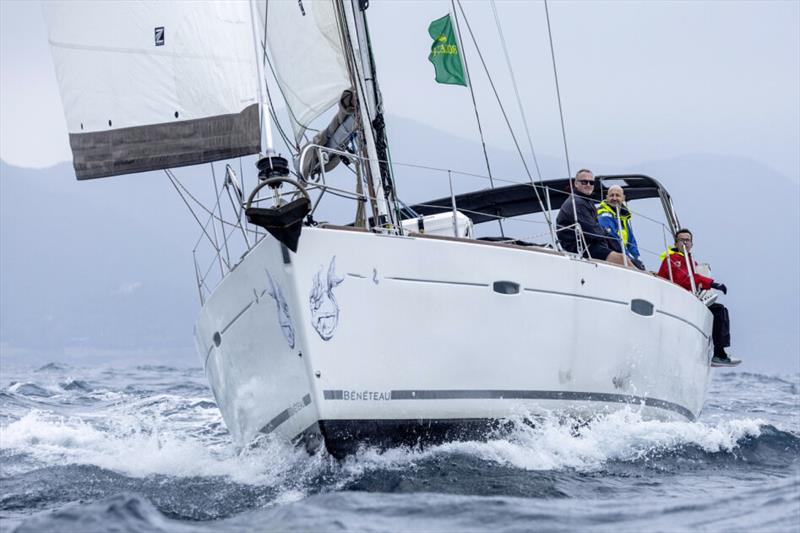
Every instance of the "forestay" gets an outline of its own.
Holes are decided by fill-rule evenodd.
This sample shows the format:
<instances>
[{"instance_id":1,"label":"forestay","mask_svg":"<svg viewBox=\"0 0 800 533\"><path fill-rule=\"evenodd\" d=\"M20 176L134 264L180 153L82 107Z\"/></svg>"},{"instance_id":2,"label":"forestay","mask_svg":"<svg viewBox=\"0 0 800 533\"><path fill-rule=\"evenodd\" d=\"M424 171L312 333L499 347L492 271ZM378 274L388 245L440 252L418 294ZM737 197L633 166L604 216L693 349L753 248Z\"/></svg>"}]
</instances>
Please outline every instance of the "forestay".
<instances>
[{"instance_id":1,"label":"forestay","mask_svg":"<svg viewBox=\"0 0 800 533\"><path fill-rule=\"evenodd\" d=\"M168 2L146 1L91 1L46 2L44 8L51 48L67 122L76 175L79 180L201 163L255 153L260 149L258 62L249 3L211 0Z\"/></svg>"},{"instance_id":2,"label":"forestay","mask_svg":"<svg viewBox=\"0 0 800 533\"><path fill-rule=\"evenodd\" d=\"M310 122L337 103L343 91L351 86L334 5L332 0L319 0L311 2L286 1L282 2L259 2L260 26L266 29L266 39L278 83L288 107L295 138L299 142Z\"/></svg>"}]
</instances>

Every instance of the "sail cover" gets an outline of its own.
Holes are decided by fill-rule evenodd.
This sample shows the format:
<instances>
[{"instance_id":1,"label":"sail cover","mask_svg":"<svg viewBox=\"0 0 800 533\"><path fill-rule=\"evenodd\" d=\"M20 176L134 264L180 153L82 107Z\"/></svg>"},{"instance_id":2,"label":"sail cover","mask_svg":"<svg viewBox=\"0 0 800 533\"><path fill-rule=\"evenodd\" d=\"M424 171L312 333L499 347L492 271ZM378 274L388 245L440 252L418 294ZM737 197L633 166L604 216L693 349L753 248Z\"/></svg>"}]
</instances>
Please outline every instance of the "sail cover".
<instances>
[{"instance_id":1,"label":"sail cover","mask_svg":"<svg viewBox=\"0 0 800 533\"><path fill-rule=\"evenodd\" d=\"M77 179L86 179L195 164L255 153L260 150L259 75L250 4L246 2L204 0L200 1L72 1L66 2L44 2L44 10L55 67L67 123Z\"/></svg>"},{"instance_id":2,"label":"sail cover","mask_svg":"<svg viewBox=\"0 0 800 533\"><path fill-rule=\"evenodd\" d=\"M299 142L310 122L337 103L343 91L351 86L333 0L301 1L259 1L260 27L266 28L266 40L278 84L288 107L295 138Z\"/></svg>"}]
</instances>

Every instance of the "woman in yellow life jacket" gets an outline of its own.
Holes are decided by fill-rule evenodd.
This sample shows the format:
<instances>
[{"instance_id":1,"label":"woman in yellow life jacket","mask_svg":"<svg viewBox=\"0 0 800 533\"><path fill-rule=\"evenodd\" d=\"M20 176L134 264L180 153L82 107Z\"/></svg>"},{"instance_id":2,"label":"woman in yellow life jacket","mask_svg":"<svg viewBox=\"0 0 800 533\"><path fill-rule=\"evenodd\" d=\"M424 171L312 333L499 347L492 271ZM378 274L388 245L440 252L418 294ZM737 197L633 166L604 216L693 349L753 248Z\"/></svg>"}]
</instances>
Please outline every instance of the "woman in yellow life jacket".
<instances>
[{"instance_id":1,"label":"woman in yellow life jacket","mask_svg":"<svg viewBox=\"0 0 800 533\"><path fill-rule=\"evenodd\" d=\"M631 224L631 214L625 203L624 189L616 184L608 188L606 200L602 201L597 208L598 222L608 235L613 236L620 242L621 248L637 267L644 270L644 266L641 262L637 242Z\"/></svg>"}]
</instances>

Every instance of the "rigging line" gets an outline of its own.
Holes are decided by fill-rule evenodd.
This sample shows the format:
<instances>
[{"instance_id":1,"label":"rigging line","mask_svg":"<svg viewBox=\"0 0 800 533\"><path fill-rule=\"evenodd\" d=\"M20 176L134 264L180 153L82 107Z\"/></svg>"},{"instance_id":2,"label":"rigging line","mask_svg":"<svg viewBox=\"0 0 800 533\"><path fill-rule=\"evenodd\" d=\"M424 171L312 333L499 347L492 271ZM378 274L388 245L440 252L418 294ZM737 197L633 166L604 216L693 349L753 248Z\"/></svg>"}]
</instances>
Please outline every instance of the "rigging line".
<instances>
[{"instance_id":1,"label":"rigging line","mask_svg":"<svg viewBox=\"0 0 800 533\"><path fill-rule=\"evenodd\" d=\"M489 176L463 171L417 164L400 162L395 162L395 165L412 168L416 168L441 172L452 172L453 174L489 180ZM533 184L528 181L523 182L511 179L494 176L492 179L496 181L516 185L527 185L536 188L542 188L547 189L547 185Z\"/></svg>"},{"instance_id":2,"label":"rigging line","mask_svg":"<svg viewBox=\"0 0 800 533\"><path fill-rule=\"evenodd\" d=\"M479 57L501 111L514 143L517 151L529 180L533 183L533 179L511 124L493 80L479 47L475 36L471 29L471 27L467 18L460 0L458 0L458 4L465 21L466 25L477 51ZM544 204L536 188L534 188L538 202L549 224L551 224L550 215L544 208ZM512 80L514 80L513 71L509 62L509 68L512 74ZM515 91L517 85L514 81ZM541 173L538 178L541 180ZM537 172L538 170L538 161L537 163ZM524 112L522 112L523 116L524 121ZM506 57L508 61L507 53ZM503 44L505 45L504 39Z\"/></svg>"},{"instance_id":3,"label":"rigging line","mask_svg":"<svg viewBox=\"0 0 800 533\"><path fill-rule=\"evenodd\" d=\"M471 29L471 27L464 11L460 0L458 0L458 4L464 19L465 23L475 47L489 82L499 106L502 114L510 133L526 173L532 182L532 176L526 162L507 114L500 98L492 77L489 72L488 68L479 47L475 36Z\"/></svg>"},{"instance_id":4,"label":"rigging line","mask_svg":"<svg viewBox=\"0 0 800 533\"><path fill-rule=\"evenodd\" d=\"M218 252L217 256L219 260L220 274L224 277L223 259L222 256L217 233L216 225L213 220L214 218L213 214L209 221L210 222L215 244L215 248ZM217 197L217 203L211 211L214 211L219 203L219 197ZM223 227L223 236L224 234L224 225ZM226 266L230 269L229 265ZM216 193L216 186L215 191Z\"/></svg>"},{"instance_id":5,"label":"rigging line","mask_svg":"<svg viewBox=\"0 0 800 533\"><path fill-rule=\"evenodd\" d=\"M574 220L577 224L578 220L574 189L569 155L563 113L562 103L556 65L549 12L547 0L543 0L544 3L548 33L555 82L561 127L565 153L565 157L567 169L567 174L571 177L569 181ZM575 232L579 255L583 253L580 247L582 240L581 227L576 225Z\"/></svg>"},{"instance_id":6,"label":"rigging line","mask_svg":"<svg viewBox=\"0 0 800 533\"><path fill-rule=\"evenodd\" d=\"M542 176L540 167L537 159L525 113L515 77L499 17L496 7L495 0L491 0L490 4L492 9L501 43L511 79L520 113L531 153L537 175L540 182L542 181ZM537 197L548 224L552 224L550 213L545 209L537 189L533 189L536 191ZM533 179L528 172L528 174L532 184Z\"/></svg>"},{"instance_id":7,"label":"rigging line","mask_svg":"<svg viewBox=\"0 0 800 533\"><path fill-rule=\"evenodd\" d=\"M517 84L507 47L496 6L495 0L491 0L490 4L492 9L502 47L508 68L520 113L526 134L529 146L534 164L539 181L543 180L540 168L533 145L532 139Z\"/></svg>"},{"instance_id":8,"label":"rigging line","mask_svg":"<svg viewBox=\"0 0 800 533\"><path fill-rule=\"evenodd\" d=\"M544 0L544 3L549 40L554 76L556 88L560 119L567 169L568 176L572 176L568 149L562 105L562 101L561 97L556 64L549 12L547 0Z\"/></svg>"},{"instance_id":9,"label":"rigging line","mask_svg":"<svg viewBox=\"0 0 800 533\"><path fill-rule=\"evenodd\" d=\"M463 45L459 23L454 0L451 0L451 6L456 27L457 38L459 42L459 48L462 57L467 78L467 84L469 89L478 128L480 137L491 188L494 188L493 178L483 131L480 119L468 66L466 55ZM498 220L499 228L500 226L501 236L505 237L502 221ZM464 13L462 8L462 15Z\"/></svg>"},{"instance_id":10,"label":"rigging line","mask_svg":"<svg viewBox=\"0 0 800 533\"><path fill-rule=\"evenodd\" d=\"M180 189L176 184L173 177L170 173L168 169L164 169L164 170L170 181L173 186L174 187L196 221L200 226L203 233L208 239L214 249L219 253L220 251L215 245L213 240L207 232L204 225L201 222L190 205L187 201Z\"/></svg>"},{"instance_id":11,"label":"rigging line","mask_svg":"<svg viewBox=\"0 0 800 533\"><path fill-rule=\"evenodd\" d=\"M210 210L200 201L195 197L189 191L177 178L169 169L164 169L168 176L175 180L177 184L189 198L195 202L205 213L222 224L225 224L231 226L235 226L235 225L223 219L218 218L215 213ZM187 203L187 207L193 212L192 208Z\"/></svg>"},{"instance_id":12,"label":"rigging line","mask_svg":"<svg viewBox=\"0 0 800 533\"><path fill-rule=\"evenodd\" d=\"M243 193L247 190L245 183L245 178L243 168L242 158L240 155L239 159L240 175L241 186ZM244 210L244 205L241 205L240 213L239 218L237 222L244 231L245 227L242 215ZM248 249L250 249L249 240L247 244Z\"/></svg>"},{"instance_id":13,"label":"rigging line","mask_svg":"<svg viewBox=\"0 0 800 533\"><path fill-rule=\"evenodd\" d=\"M222 219L222 209L220 199L222 194L222 190L218 186L213 162L210 163L215 192L217 192L217 199L216 206L218 210L220 219ZM227 264L231 264L229 248L228 247L228 240L225 234L225 229L224 225L221 225L221 229L223 237L223 242L225 249L227 261Z\"/></svg>"}]
</instances>

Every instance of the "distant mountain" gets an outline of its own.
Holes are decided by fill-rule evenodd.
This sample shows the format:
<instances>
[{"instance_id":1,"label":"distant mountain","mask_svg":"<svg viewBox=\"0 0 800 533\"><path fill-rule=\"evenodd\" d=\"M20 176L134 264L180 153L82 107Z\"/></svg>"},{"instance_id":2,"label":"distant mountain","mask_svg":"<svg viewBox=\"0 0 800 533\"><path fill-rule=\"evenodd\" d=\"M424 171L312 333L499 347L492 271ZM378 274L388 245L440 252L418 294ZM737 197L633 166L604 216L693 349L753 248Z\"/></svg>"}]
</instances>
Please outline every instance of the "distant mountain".
<instances>
[{"instance_id":1,"label":"distant mountain","mask_svg":"<svg viewBox=\"0 0 800 533\"><path fill-rule=\"evenodd\" d=\"M69 162L46 169L19 169L0 162L0 350L4 361L69 361L73 363L170 361L179 364L200 364L193 347L192 328L199 306L191 251L201 231L162 172L77 182ZM734 353L746 359L746 369L764 371L799 371L800 325L800 188L797 183L752 160L701 154L647 162L634 166L595 165L598 174L643 173L657 178L671 191L682 223L695 231L697 256L712 263L715 275L730 287L725 301L732 310ZM409 204L450 194L446 172L400 165L406 163L486 174L481 145L396 117L388 117L389 132L400 197ZM650 268L655 269L664 246L660 227L640 217L633 222ZM499 180L528 181L517 154L489 146L493 174ZM207 166L179 170L180 178L207 201L213 192ZM320 213L319 220L347 221L354 210L350 201L331 202L331 208ZM489 187L486 179L454 174L455 192ZM564 177L563 162L555 158L538 158L544 177ZM339 172L330 178L342 187L352 188L352 174ZM643 214L657 215L658 203L647 201L633 209ZM542 232L542 226L508 225L509 231ZM252 160L246 160L246 188L252 187ZM497 233L497 226L487 224L486 232Z\"/></svg>"},{"instance_id":2,"label":"distant mountain","mask_svg":"<svg viewBox=\"0 0 800 533\"><path fill-rule=\"evenodd\" d=\"M96 361L115 356L135 360L157 354L194 363L191 333L198 306L190 251L199 233L163 174L154 173L77 183L70 162L39 170L15 168L0 161L0 319L0 344L4 357L46 360Z\"/></svg>"}]
</instances>

